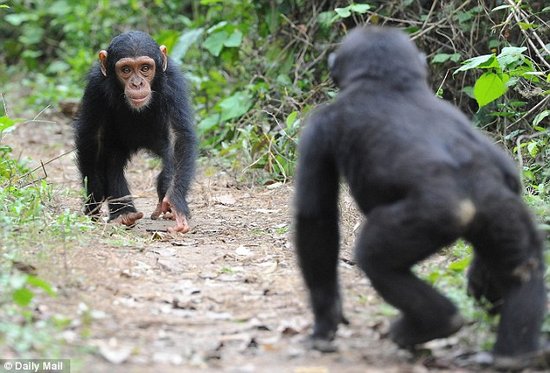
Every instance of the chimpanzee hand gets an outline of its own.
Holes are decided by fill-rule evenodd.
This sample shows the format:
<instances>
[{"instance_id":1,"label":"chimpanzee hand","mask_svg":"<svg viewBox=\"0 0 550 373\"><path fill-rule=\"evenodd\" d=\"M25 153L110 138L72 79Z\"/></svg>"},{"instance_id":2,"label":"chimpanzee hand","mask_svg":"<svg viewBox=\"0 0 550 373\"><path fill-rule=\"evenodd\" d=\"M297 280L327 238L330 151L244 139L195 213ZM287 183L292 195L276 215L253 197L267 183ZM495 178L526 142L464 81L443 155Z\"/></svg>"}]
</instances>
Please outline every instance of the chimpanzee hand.
<instances>
[{"instance_id":1,"label":"chimpanzee hand","mask_svg":"<svg viewBox=\"0 0 550 373\"><path fill-rule=\"evenodd\" d=\"M180 212L175 209L172 209L172 205L168 197L166 195L161 202L157 206L155 210L151 215L151 219L156 220L162 215L166 219L176 220L176 224L175 227L169 227L168 231L172 233L178 232L181 233L187 233L190 229L185 214Z\"/></svg>"}]
</instances>

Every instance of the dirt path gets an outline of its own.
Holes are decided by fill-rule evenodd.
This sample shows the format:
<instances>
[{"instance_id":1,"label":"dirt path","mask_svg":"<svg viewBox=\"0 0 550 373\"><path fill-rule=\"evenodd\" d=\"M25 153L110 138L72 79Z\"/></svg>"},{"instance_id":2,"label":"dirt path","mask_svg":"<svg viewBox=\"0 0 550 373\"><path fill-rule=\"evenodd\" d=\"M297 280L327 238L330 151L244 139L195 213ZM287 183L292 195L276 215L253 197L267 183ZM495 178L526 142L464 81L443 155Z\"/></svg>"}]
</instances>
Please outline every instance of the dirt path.
<instances>
[{"instance_id":1,"label":"dirt path","mask_svg":"<svg viewBox=\"0 0 550 373\"><path fill-rule=\"evenodd\" d=\"M220 370L234 372L423 372L425 368L380 335L387 325L387 315L381 315L380 301L356 267L349 261L353 230L360 221L348 200L343 200L346 243L340 268L344 291L345 311L352 324L339 330L339 353L323 354L307 349L304 342L311 326L311 317L292 247L289 204L293 185L246 188L238 185L222 171L202 168L191 193L192 231L185 235L172 236L147 231L162 224L144 218L136 228L128 231L115 230L107 224L95 244L55 249L35 261L40 274L59 289L59 297L46 301L45 313L61 313L79 321L64 334L69 357L85 356L72 364L83 372L171 372ZM24 157L31 157L35 162L48 160L71 149L72 135L68 120L59 118L50 123L27 123L4 138ZM64 196L61 207L80 212L79 183L72 153L47 165L48 180ZM139 155L129 168L128 173L138 206L147 216L153 210L155 202L154 176L158 170L146 155ZM92 353L82 354L88 347L93 347Z\"/></svg>"}]
</instances>

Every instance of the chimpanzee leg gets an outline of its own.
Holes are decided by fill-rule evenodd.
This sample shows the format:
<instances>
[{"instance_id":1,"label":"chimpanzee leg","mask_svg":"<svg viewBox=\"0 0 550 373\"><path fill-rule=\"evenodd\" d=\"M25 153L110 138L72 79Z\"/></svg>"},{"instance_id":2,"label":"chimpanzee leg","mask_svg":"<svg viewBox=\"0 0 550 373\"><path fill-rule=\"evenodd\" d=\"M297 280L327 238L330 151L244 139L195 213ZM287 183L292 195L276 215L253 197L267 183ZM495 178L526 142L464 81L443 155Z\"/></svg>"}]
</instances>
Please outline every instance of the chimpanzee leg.
<instances>
[{"instance_id":1,"label":"chimpanzee leg","mask_svg":"<svg viewBox=\"0 0 550 373\"><path fill-rule=\"evenodd\" d=\"M502 195L490 195L480 206L481 210L474 224L475 231L469 232L466 237L475 247L477 265L470 272L470 280L469 287L476 296L483 296L493 302L499 302L500 319L494 353L498 356L516 356L538 350L539 344L539 337L546 306L546 293L543 280L544 266L542 251L542 242L530 215L518 195L506 192ZM476 280L482 270L489 271L483 278L491 283L480 285Z\"/></svg>"},{"instance_id":2,"label":"chimpanzee leg","mask_svg":"<svg viewBox=\"0 0 550 373\"><path fill-rule=\"evenodd\" d=\"M83 184L86 191L86 200L84 210L85 214L97 218L100 214L101 206L106 197L105 194L105 185L106 183L105 176L102 171L104 166L104 154L100 152L101 147L99 146L96 133L91 133L84 128L78 128L75 141L76 145L77 162L79 170L83 178Z\"/></svg>"},{"instance_id":3,"label":"chimpanzee leg","mask_svg":"<svg viewBox=\"0 0 550 373\"><path fill-rule=\"evenodd\" d=\"M109 158L107 159L105 175L108 182L107 192L110 215L110 220L114 220L121 215L137 212L134 206L124 173L127 162L129 158L129 154L120 150L117 151L112 151Z\"/></svg>"},{"instance_id":4,"label":"chimpanzee leg","mask_svg":"<svg viewBox=\"0 0 550 373\"><path fill-rule=\"evenodd\" d=\"M403 347L407 347L426 342L433 339L449 336L461 328L463 320L452 303L428 284L416 277L410 270L414 264L434 253L443 246L449 244L461 235L464 228L472 218L475 210L471 201L467 199L451 198L444 197L438 201L435 195L422 198L403 200L392 205L378 208L368 215L368 219L357 244L358 262L369 278L373 286L385 300L402 312L402 317L392 324L390 336L394 342Z\"/></svg>"},{"instance_id":5,"label":"chimpanzee leg","mask_svg":"<svg viewBox=\"0 0 550 373\"><path fill-rule=\"evenodd\" d=\"M319 218L297 217L296 224L296 237L298 258L305 282L310 291L310 297L315 319L314 331L312 336L313 340L329 341L333 339L339 323L347 323L343 316L337 274L339 236L338 231L338 220L336 216L329 216L325 219ZM326 350L319 345L314 347L321 350Z\"/></svg>"}]
</instances>

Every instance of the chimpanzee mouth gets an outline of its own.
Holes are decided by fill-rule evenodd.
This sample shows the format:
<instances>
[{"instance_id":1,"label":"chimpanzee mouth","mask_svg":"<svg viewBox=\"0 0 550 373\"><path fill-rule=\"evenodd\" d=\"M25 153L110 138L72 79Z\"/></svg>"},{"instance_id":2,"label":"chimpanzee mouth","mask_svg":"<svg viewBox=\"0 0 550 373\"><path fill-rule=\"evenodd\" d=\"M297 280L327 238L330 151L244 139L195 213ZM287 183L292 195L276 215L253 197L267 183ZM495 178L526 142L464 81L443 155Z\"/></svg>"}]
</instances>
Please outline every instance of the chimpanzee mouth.
<instances>
[{"instance_id":1,"label":"chimpanzee mouth","mask_svg":"<svg viewBox=\"0 0 550 373\"><path fill-rule=\"evenodd\" d=\"M147 105L150 99L150 95L146 95L141 97L137 96L133 97L129 96L126 97L132 107L136 108L140 108Z\"/></svg>"}]
</instances>

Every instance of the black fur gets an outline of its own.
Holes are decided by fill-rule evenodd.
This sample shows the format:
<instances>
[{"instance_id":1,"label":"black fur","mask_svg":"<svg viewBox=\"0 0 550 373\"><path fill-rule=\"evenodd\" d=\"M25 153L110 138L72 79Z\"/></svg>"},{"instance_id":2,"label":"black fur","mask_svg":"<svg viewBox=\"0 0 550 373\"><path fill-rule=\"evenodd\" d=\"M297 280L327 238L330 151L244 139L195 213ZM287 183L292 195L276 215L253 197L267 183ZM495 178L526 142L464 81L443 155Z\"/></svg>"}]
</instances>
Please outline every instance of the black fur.
<instances>
[{"instance_id":1,"label":"black fur","mask_svg":"<svg viewBox=\"0 0 550 373\"><path fill-rule=\"evenodd\" d=\"M310 295L315 320L313 339L323 346L334 337L338 324L343 320L337 272L339 240L337 197L340 177L347 182L354 198L367 219L356 245L357 261L383 298L401 311L402 317L391 326L390 337L401 346L407 347L452 334L464 323L454 304L411 272L411 267L462 236L475 247L475 257L469 276L471 294L498 304L501 317L494 351L497 356L516 356L538 350L541 325L546 307L546 294L543 281L544 269L541 240L531 217L520 196L520 182L515 165L504 152L472 127L466 117L453 106L435 97L426 82L427 72L418 50L405 34L393 28L357 28L347 36L331 61L333 78L341 90L334 102L318 109L309 119L300 141L295 201L296 244L299 261Z\"/></svg>"},{"instance_id":2,"label":"black fur","mask_svg":"<svg viewBox=\"0 0 550 373\"><path fill-rule=\"evenodd\" d=\"M75 137L78 167L87 191L86 214L98 215L103 200L109 200L110 220L124 213L136 211L131 198L124 172L128 161L134 153L141 149L147 149L163 159L163 168L157 179L157 191L160 202L168 194L175 209L189 217L189 210L186 198L188 190L194 174L197 144L186 81L176 64L169 58L166 71L162 67L162 56L159 50L159 46L147 33L133 31L119 35L113 39L107 50L107 76L103 75L97 62L90 71L78 118L75 122ZM156 74L152 83L153 97L151 102L145 109L137 111L130 108L124 97L124 91L115 74L114 65L121 57L149 56L154 59L156 64Z\"/></svg>"}]
</instances>

